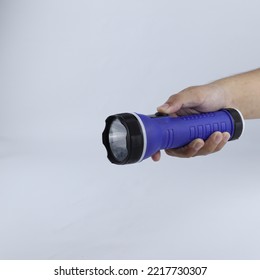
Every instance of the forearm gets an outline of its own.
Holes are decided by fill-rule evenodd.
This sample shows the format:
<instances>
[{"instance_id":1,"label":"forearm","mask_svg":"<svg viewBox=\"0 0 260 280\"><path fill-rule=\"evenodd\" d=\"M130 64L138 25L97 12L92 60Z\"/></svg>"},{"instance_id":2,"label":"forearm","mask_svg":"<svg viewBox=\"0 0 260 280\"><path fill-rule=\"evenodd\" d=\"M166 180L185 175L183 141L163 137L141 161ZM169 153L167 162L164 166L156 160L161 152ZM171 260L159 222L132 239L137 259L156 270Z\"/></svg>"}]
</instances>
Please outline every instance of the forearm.
<instances>
[{"instance_id":1,"label":"forearm","mask_svg":"<svg viewBox=\"0 0 260 280\"><path fill-rule=\"evenodd\" d=\"M246 119L260 118L260 68L255 70L241 74L236 75L215 81L212 84L219 86L223 89L225 93L227 106L236 108L240 110Z\"/></svg>"}]
</instances>

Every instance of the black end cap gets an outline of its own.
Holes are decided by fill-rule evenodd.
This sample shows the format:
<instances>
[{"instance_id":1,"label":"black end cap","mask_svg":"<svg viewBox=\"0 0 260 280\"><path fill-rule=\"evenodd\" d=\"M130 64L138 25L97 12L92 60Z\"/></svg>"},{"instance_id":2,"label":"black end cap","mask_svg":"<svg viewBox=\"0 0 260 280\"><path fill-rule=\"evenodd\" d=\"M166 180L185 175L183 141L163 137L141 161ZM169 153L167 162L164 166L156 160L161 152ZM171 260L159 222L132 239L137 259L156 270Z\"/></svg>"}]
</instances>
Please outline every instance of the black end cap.
<instances>
[{"instance_id":1,"label":"black end cap","mask_svg":"<svg viewBox=\"0 0 260 280\"><path fill-rule=\"evenodd\" d=\"M234 121L234 132L232 137L229 141L235 140L239 138L241 135L243 131L244 122L241 113L237 110L233 108L225 108L225 110L229 112L232 117Z\"/></svg>"}]
</instances>

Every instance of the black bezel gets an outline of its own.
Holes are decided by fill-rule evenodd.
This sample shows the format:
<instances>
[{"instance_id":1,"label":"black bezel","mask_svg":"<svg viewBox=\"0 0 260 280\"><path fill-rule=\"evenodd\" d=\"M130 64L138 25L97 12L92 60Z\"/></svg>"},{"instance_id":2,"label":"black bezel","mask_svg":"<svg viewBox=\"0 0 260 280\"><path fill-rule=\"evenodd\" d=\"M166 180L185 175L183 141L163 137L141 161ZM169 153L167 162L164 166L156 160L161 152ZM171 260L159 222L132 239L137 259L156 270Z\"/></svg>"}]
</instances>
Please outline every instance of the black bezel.
<instances>
[{"instance_id":1,"label":"black bezel","mask_svg":"<svg viewBox=\"0 0 260 280\"><path fill-rule=\"evenodd\" d=\"M110 116L106 119L106 125L104 130L102 136L103 143L106 148L107 152L107 156L110 161L115 164L121 165L126 164L135 163L139 161L143 153L144 143L142 128L140 124L138 119L132 114L128 113L123 113ZM112 123L116 118L123 124L126 129L127 133L126 139L128 154L126 158L122 161L117 160L113 154L110 147L109 138L109 131Z\"/></svg>"}]
</instances>

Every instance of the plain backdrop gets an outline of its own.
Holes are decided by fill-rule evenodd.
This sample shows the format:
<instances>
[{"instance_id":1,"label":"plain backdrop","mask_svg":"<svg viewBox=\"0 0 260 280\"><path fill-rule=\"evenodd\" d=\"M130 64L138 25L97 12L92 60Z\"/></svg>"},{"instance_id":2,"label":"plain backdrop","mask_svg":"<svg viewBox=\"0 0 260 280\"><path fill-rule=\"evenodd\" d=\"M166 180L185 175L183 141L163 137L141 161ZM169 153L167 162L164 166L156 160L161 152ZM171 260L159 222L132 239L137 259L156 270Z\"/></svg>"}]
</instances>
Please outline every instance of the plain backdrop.
<instances>
[{"instance_id":1,"label":"plain backdrop","mask_svg":"<svg viewBox=\"0 0 260 280\"><path fill-rule=\"evenodd\" d=\"M107 159L101 139L105 118L109 115L122 112L135 112L150 114L171 95L188 86L206 83L219 78L259 67L260 38L259 34L260 18L259 14L260 2L256 0L181 1L169 0L139 0L123 1L117 0L31 1L0 0L0 259L260 259L260 197L259 168L260 142L259 120L246 121L246 129L240 140L228 143L223 151L209 156L189 159L170 158L164 155L158 164L149 159L138 164L123 166L112 165Z\"/></svg>"}]
</instances>

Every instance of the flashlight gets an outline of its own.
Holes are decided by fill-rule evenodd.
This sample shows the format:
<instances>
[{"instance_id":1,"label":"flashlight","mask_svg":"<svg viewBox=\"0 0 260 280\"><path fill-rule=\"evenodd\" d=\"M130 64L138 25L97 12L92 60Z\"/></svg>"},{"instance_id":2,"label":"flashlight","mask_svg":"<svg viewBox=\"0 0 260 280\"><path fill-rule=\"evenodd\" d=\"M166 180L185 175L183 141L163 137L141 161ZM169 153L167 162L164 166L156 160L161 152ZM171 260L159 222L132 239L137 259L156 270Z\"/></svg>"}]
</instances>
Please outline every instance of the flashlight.
<instances>
[{"instance_id":1,"label":"flashlight","mask_svg":"<svg viewBox=\"0 0 260 280\"><path fill-rule=\"evenodd\" d=\"M165 114L157 113L153 115L146 115L134 113L122 113L109 116L106 120L106 125L102 135L104 145L107 151L107 157L112 163L121 165L139 162L151 156L161 149L165 149L178 148L186 145L196 138L200 138L206 140L214 131L227 132L231 135L229 141L237 139L241 136L244 125L243 115L236 109L232 108L226 108L218 111L177 117L173 117Z\"/></svg>"}]
</instances>

